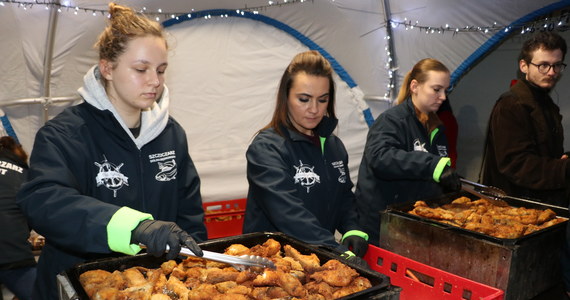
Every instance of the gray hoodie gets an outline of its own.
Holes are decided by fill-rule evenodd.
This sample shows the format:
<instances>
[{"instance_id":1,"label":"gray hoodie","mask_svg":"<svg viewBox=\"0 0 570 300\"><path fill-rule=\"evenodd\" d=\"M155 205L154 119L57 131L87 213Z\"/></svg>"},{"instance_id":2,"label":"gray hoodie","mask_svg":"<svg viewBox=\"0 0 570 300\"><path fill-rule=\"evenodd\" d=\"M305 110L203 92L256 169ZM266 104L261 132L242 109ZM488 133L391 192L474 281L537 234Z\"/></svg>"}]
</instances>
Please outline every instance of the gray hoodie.
<instances>
[{"instance_id":1,"label":"gray hoodie","mask_svg":"<svg viewBox=\"0 0 570 300\"><path fill-rule=\"evenodd\" d=\"M101 79L101 74L97 65L95 65L88 71L84 77L84 86L77 90L85 101L97 108L101 110L109 110L115 117L134 142L139 149L159 135L163 130L168 122L169 114L168 110L169 106L169 93L168 88L164 85L164 90L160 98L148 109L141 111L141 127L139 136L135 138L107 96L103 83Z\"/></svg>"}]
</instances>

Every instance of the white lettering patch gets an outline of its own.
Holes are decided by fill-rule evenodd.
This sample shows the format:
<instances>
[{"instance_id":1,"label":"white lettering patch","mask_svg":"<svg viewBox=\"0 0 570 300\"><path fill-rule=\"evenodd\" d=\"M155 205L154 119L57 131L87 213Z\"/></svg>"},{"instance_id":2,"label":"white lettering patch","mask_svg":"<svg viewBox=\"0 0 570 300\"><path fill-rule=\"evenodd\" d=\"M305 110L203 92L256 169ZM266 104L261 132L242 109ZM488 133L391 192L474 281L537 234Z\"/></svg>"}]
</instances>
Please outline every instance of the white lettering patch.
<instances>
[{"instance_id":1,"label":"white lettering patch","mask_svg":"<svg viewBox=\"0 0 570 300\"><path fill-rule=\"evenodd\" d=\"M340 176L338 178L338 182L342 183L346 183L346 173L344 163L343 161L335 161L330 164L340 172Z\"/></svg>"},{"instance_id":2,"label":"white lettering patch","mask_svg":"<svg viewBox=\"0 0 570 300\"><path fill-rule=\"evenodd\" d=\"M149 162L153 163L157 162L159 171L155 176L155 180L163 182L170 181L176 179L177 171L177 165L175 160L176 156L175 150L168 151L149 155Z\"/></svg>"}]
</instances>

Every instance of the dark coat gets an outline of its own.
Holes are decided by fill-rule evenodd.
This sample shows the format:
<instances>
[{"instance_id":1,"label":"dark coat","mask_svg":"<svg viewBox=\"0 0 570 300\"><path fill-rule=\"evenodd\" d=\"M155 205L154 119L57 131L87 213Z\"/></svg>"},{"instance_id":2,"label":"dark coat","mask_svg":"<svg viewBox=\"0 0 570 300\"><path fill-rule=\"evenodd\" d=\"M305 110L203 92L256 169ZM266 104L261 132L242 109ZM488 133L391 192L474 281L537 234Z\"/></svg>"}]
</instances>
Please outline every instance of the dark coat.
<instances>
[{"instance_id":1,"label":"dark coat","mask_svg":"<svg viewBox=\"0 0 570 300\"><path fill-rule=\"evenodd\" d=\"M335 229L342 233L351 230L358 230L354 206L354 196L348 166L348 155L344 146L340 139L332 134L333 126L318 135L327 138L322 147L316 145L305 136L295 131L283 128L284 137L280 135L273 129L262 130L255 138L247 150L247 177L249 184L248 198L243 228L243 233L262 231L276 231L285 233L307 243L337 247L334 236ZM332 121L327 118L320 123Z\"/></svg>"},{"instance_id":2,"label":"dark coat","mask_svg":"<svg viewBox=\"0 0 570 300\"><path fill-rule=\"evenodd\" d=\"M119 254L111 251L108 244L107 226L112 216L123 206L154 215L154 219L175 222L199 241L207 239L200 193L200 180L189 154L184 130L174 119L168 118L167 125L157 137L139 149L118 122L110 111L98 109L85 102L66 109L39 130L35 140L30 163L29 181L23 184L18 197L18 202L35 230L46 238L46 244L42 250L38 265L38 276L36 284L36 295L41 295L42 299L57 299L56 275L78 263L97 258ZM168 174L161 171L168 168Z\"/></svg>"},{"instance_id":3,"label":"dark coat","mask_svg":"<svg viewBox=\"0 0 570 300\"><path fill-rule=\"evenodd\" d=\"M559 108L548 95L548 91L532 86L524 80L519 80L509 91L500 96L493 109L489 120L484 159L482 166L482 183L503 189L508 194L514 196L535 199L543 202L568 207L567 172L570 161L560 159L564 152L563 147L564 136Z\"/></svg>"},{"instance_id":4,"label":"dark coat","mask_svg":"<svg viewBox=\"0 0 570 300\"><path fill-rule=\"evenodd\" d=\"M443 161L449 161L447 150L447 139L443 132L443 125L438 126L430 135L427 130L418 119L411 98L406 101L382 113L369 130L360 167L356 191L357 203L360 224L369 235L369 243L379 245L380 212L392 204L423 199L439 195L443 192L434 179L436 168Z\"/></svg>"}]
</instances>

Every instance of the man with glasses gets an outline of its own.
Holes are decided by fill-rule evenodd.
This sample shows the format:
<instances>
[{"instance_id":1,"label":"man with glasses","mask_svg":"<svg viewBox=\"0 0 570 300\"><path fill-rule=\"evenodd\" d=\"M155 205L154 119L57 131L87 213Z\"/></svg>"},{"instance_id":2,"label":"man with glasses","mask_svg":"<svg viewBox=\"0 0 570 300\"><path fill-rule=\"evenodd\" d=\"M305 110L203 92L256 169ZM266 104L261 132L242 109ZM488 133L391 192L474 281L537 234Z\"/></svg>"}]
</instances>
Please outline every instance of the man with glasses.
<instances>
[{"instance_id":1,"label":"man with glasses","mask_svg":"<svg viewBox=\"0 0 570 300\"><path fill-rule=\"evenodd\" d=\"M524 42L519 58L519 80L505 93L500 96L493 109L490 117L482 165L482 183L503 189L508 195L526 198L564 207L568 207L569 202L570 162L563 148L563 130L561 122L562 118L559 108L553 101L549 94L561 77L566 65L563 63L567 49L566 41L555 32L538 32Z\"/></svg>"}]
</instances>

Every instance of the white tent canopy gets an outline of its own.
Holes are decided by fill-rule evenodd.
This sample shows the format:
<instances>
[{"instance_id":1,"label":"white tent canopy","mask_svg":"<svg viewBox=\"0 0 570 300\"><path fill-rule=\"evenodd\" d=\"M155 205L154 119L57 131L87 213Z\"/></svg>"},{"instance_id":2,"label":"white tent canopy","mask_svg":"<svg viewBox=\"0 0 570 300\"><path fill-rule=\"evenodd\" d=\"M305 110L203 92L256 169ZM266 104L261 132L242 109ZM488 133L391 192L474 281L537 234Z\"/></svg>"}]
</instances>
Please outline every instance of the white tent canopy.
<instances>
[{"instance_id":1,"label":"white tent canopy","mask_svg":"<svg viewBox=\"0 0 570 300\"><path fill-rule=\"evenodd\" d=\"M488 114L499 94L508 88L509 81L515 78L516 60L525 29L541 30L545 25L553 30L567 29L569 1L525 0L494 1L444 0L357 0L270 1L254 0L197 0L143 1L116 1L142 11L163 23L170 34L171 53L167 75L172 101L171 114L186 128L191 153L202 179L202 192L205 202L245 197L247 189L245 177L245 151L255 132L268 122L273 108L278 81L285 67L296 53L312 48L318 49L336 63L337 107L340 123L337 133L345 143L350 155L350 172L355 181L365 141L368 125L379 113L388 108L403 75L421 58L433 57L442 61L452 70L455 86L450 100L460 126L458 168L461 174L476 179ZM35 133L42 124L71 103L66 100L78 99L76 91L81 85L83 75L97 60L97 53L92 47L105 24L108 0L90 0L53 2L0 0L0 77L0 106L5 112L17 137L27 150L31 151ZM553 95L565 115L569 115L567 78L563 78Z\"/></svg>"}]
</instances>

